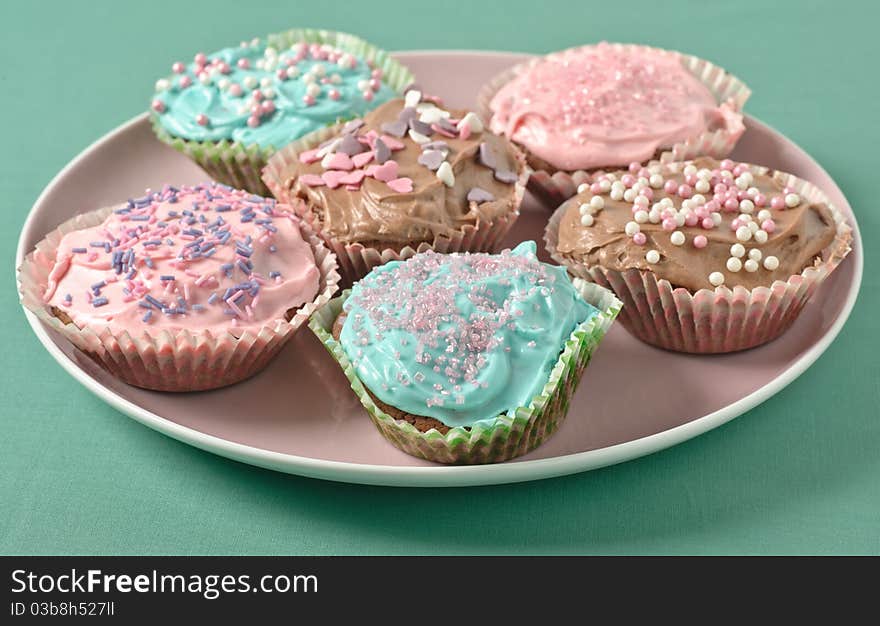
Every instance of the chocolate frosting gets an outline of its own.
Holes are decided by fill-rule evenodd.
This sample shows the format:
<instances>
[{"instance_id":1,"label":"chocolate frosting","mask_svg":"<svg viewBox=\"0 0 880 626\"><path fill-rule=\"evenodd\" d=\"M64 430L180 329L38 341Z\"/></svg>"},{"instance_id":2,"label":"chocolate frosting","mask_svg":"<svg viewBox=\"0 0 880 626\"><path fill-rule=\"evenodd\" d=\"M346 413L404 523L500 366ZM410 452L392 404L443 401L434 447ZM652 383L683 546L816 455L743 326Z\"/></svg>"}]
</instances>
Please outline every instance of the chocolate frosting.
<instances>
[{"instance_id":1,"label":"chocolate frosting","mask_svg":"<svg viewBox=\"0 0 880 626\"><path fill-rule=\"evenodd\" d=\"M643 222L639 226L646 239L644 245L637 245L625 231L627 223L634 221L633 202L612 200L608 192L600 193L605 208L593 212L593 225L582 225L581 205L590 202L594 194L586 188L559 208L562 213L556 252L569 259L590 266L598 266L617 271L636 269L650 271L674 285L694 292L700 289L715 289L708 276L716 271L723 274L725 287L741 286L748 289L770 285L777 280L784 281L811 265L834 240L836 228L831 211L826 204L799 201L794 207L770 208L771 199L788 196L782 183L770 171L765 174L754 174L750 185L766 198L766 206L754 208L754 214L767 209L775 226L763 244L753 239L740 241L730 222L740 217L740 210L720 210L721 222L716 228L704 229L700 225L675 227L674 231L664 230L662 223ZM746 249L740 263L745 263L753 249L761 251L757 271L747 271L745 267L733 272L727 266L732 246L739 243ZM647 209L666 198L672 198L676 210L681 208L682 198L675 193L669 194L662 187L653 189L653 196ZM719 163L711 158L699 158L692 163L699 169L717 170ZM683 185L686 177L681 171L673 174L668 166L658 172L666 180L672 179ZM684 234L684 244L674 245L671 236L676 230ZM778 260L778 267L769 270L762 261L771 256ZM659 261L651 264L646 257L651 249L659 252ZM701 235L706 238L706 247L695 248L694 238ZM708 202L713 201L714 189L703 194ZM628 172L621 171L614 174L618 180ZM762 220L752 217L760 224Z\"/></svg>"},{"instance_id":2,"label":"chocolate frosting","mask_svg":"<svg viewBox=\"0 0 880 626\"><path fill-rule=\"evenodd\" d=\"M475 131L465 138L453 130L456 136L435 133L428 138L438 146L427 145L427 151L407 133L399 138L394 136L394 125L416 112L405 108L404 100L398 99L387 103L365 116L363 124L355 131L361 138L373 130L382 138L403 143L403 148L392 151L389 158L399 164L397 178L412 179L412 192L396 191L383 181L366 176L356 190L341 184L333 189L326 185L310 186L301 180L302 175L321 176L326 171L319 161L309 163L297 162L291 165L285 185L295 195L305 200L307 208L313 212L324 235L345 243L386 244L433 241L436 236L449 236L469 224L493 220L517 210L516 184L500 181L511 171L519 178L524 166L523 158L507 140L486 130ZM454 177L454 184L450 187L440 179L432 148L445 149L449 150L446 159ZM491 167L482 164L479 157L482 143L495 160ZM467 112L450 110L451 118L461 120ZM477 192L468 201L468 194L476 188L488 193ZM444 119L440 126L447 128L450 124Z\"/></svg>"}]
</instances>

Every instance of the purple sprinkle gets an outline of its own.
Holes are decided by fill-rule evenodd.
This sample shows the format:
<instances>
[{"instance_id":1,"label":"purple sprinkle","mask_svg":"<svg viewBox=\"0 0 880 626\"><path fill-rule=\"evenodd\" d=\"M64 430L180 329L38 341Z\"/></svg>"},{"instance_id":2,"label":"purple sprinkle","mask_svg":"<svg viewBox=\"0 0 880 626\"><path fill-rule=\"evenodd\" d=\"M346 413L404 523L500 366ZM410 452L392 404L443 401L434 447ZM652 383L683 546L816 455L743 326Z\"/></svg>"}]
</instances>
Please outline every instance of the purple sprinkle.
<instances>
[{"instance_id":1,"label":"purple sprinkle","mask_svg":"<svg viewBox=\"0 0 880 626\"><path fill-rule=\"evenodd\" d=\"M398 120L396 121L382 124L381 129L383 132L396 137L403 137L406 133L408 126L407 122L404 120Z\"/></svg>"},{"instance_id":2,"label":"purple sprinkle","mask_svg":"<svg viewBox=\"0 0 880 626\"><path fill-rule=\"evenodd\" d=\"M145 300L141 300L140 302L139 300L139 306L148 309L152 309L153 305L149 302Z\"/></svg>"},{"instance_id":3,"label":"purple sprinkle","mask_svg":"<svg viewBox=\"0 0 880 626\"><path fill-rule=\"evenodd\" d=\"M109 301L107 297L101 296L102 297L94 298L92 301L92 305L97 308L98 307L106 305Z\"/></svg>"},{"instance_id":4,"label":"purple sprinkle","mask_svg":"<svg viewBox=\"0 0 880 626\"><path fill-rule=\"evenodd\" d=\"M418 118L414 118L409 120L409 125L412 130L425 136L430 137L434 132L430 125L417 119Z\"/></svg>"},{"instance_id":5,"label":"purple sprinkle","mask_svg":"<svg viewBox=\"0 0 880 626\"><path fill-rule=\"evenodd\" d=\"M451 123L447 118L441 118L437 121L437 125L442 129L446 131L456 135L458 134L458 130L455 125Z\"/></svg>"},{"instance_id":6,"label":"purple sprinkle","mask_svg":"<svg viewBox=\"0 0 880 626\"><path fill-rule=\"evenodd\" d=\"M413 107L404 107L398 115L398 120L400 120L408 123L412 119L418 119L418 111Z\"/></svg>"},{"instance_id":7,"label":"purple sprinkle","mask_svg":"<svg viewBox=\"0 0 880 626\"><path fill-rule=\"evenodd\" d=\"M217 293L216 292L211 294L207 300L209 304L213 304L217 301L218 297L219 297Z\"/></svg>"},{"instance_id":8,"label":"purple sprinkle","mask_svg":"<svg viewBox=\"0 0 880 626\"><path fill-rule=\"evenodd\" d=\"M270 271L268 275L270 279L271 278L277 278L281 276L281 273L278 271Z\"/></svg>"},{"instance_id":9,"label":"purple sprinkle","mask_svg":"<svg viewBox=\"0 0 880 626\"><path fill-rule=\"evenodd\" d=\"M479 145L479 154L478 161L483 165L493 170L497 168L497 161L490 147L487 143L484 142Z\"/></svg>"},{"instance_id":10,"label":"purple sprinkle","mask_svg":"<svg viewBox=\"0 0 880 626\"><path fill-rule=\"evenodd\" d=\"M150 321L152 317L153 312L152 310L148 310L144 315L142 318L142 322L146 323Z\"/></svg>"},{"instance_id":11,"label":"purple sprinkle","mask_svg":"<svg viewBox=\"0 0 880 626\"><path fill-rule=\"evenodd\" d=\"M349 134L353 133L359 129L364 125L364 121L361 119L354 119L345 124L341 132L343 134Z\"/></svg>"},{"instance_id":12,"label":"purple sprinkle","mask_svg":"<svg viewBox=\"0 0 880 626\"><path fill-rule=\"evenodd\" d=\"M160 281L175 281L176 279L174 275L161 275L160 277Z\"/></svg>"},{"instance_id":13,"label":"purple sprinkle","mask_svg":"<svg viewBox=\"0 0 880 626\"><path fill-rule=\"evenodd\" d=\"M479 187L474 187L468 192L467 197L468 202L478 202L476 203L489 202L495 200L495 196L488 191Z\"/></svg>"},{"instance_id":14,"label":"purple sprinkle","mask_svg":"<svg viewBox=\"0 0 880 626\"><path fill-rule=\"evenodd\" d=\"M432 141L421 145L422 150L449 150L449 146L446 141L439 140L437 141Z\"/></svg>"},{"instance_id":15,"label":"purple sprinkle","mask_svg":"<svg viewBox=\"0 0 880 626\"><path fill-rule=\"evenodd\" d=\"M200 304L193 304L191 308L195 311L202 311L205 309L204 305Z\"/></svg>"},{"instance_id":16,"label":"purple sprinkle","mask_svg":"<svg viewBox=\"0 0 880 626\"><path fill-rule=\"evenodd\" d=\"M79 254L87 253L87 248L78 247L76 248L72 248L72 253Z\"/></svg>"},{"instance_id":17,"label":"purple sprinkle","mask_svg":"<svg viewBox=\"0 0 880 626\"><path fill-rule=\"evenodd\" d=\"M379 138L377 138L374 145L375 155L375 159L376 163L380 165L385 163L391 156L391 151L389 147Z\"/></svg>"},{"instance_id":18,"label":"purple sprinkle","mask_svg":"<svg viewBox=\"0 0 880 626\"><path fill-rule=\"evenodd\" d=\"M277 251L277 247L273 244L269 246L269 252L274 253Z\"/></svg>"},{"instance_id":19,"label":"purple sprinkle","mask_svg":"<svg viewBox=\"0 0 880 626\"><path fill-rule=\"evenodd\" d=\"M427 150L418 157L418 163L433 171L436 171L444 161L445 158L443 153L437 150Z\"/></svg>"},{"instance_id":20,"label":"purple sprinkle","mask_svg":"<svg viewBox=\"0 0 880 626\"><path fill-rule=\"evenodd\" d=\"M503 183L515 183L518 179L518 175L514 172L507 170L495 170L494 175L495 179Z\"/></svg>"}]
</instances>

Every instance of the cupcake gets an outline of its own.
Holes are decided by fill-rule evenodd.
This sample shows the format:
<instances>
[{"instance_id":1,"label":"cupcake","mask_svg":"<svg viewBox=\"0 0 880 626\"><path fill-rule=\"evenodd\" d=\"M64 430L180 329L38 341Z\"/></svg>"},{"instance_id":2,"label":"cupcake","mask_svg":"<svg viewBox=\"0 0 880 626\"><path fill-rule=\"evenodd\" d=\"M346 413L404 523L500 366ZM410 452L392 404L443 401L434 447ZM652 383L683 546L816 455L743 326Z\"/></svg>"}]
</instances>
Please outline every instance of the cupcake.
<instances>
[{"instance_id":1,"label":"cupcake","mask_svg":"<svg viewBox=\"0 0 880 626\"><path fill-rule=\"evenodd\" d=\"M503 133L523 149L534 172L529 186L556 206L574 193L578 185L587 181L595 170L624 167L632 162L681 161L704 155L720 158L727 157L744 130L741 109L751 91L736 78L708 62L689 55L643 46L602 43L569 49L523 63L499 75L482 89L479 96L480 111L494 133Z\"/></svg>"},{"instance_id":2,"label":"cupcake","mask_svg":"<svg viewBox=\"0 0 880 626\"><path fill-rule=\"evenodd\" d=\"M791 175L754 165L704 157L692 161L638 168L603 175L557 209L546 228L546 243L551 256L573 274L612 289L624 303L622 324L639 339L662 348L691 353L720 353L747 349L775 339L790 326L818 286L829 275L850 250L851 228L818 188Z\"/></svg>"},{"instance_id":3,"label":"cupcake","mask_svg":"<svg viewBox=\"0 0 880 626\"><path fill-rule=\"evenodd\" d=\"M211 182L196 187L167 187L117 206L78 215L51 233L26 258L18 272L23 305L114 376L134 386L163 391L194 391L221 387L248 378L262 369L315 309L333 297L338 279L334 257L308 227L277 202Z\"/></svg>"},{"instance_id":4,"label":"cupcake","mask_svg":"<svg viewBox=\"0 0 880 626\"><path fill-rule=\"evenodd\" d=\"M264 172L264 180L278 200L291 204L319 233L338 256L344 278L350 282L362 277L374 267L387 261L404 259L429 248L439 252L493 251L517 217L528 171L520 153L509 141L484 129L480 118L471 112L444 109L436 100L423 98L419 91L409 90L405 98L389 101L364 117L293 143L274 155Z\"/></svg>"},{"instance_id":5,"label":"cupcake","mask_svg":"<svg viewBox=\"0 0 880 626\"><path fill-rule=\"evenodd\" d=\"M158 139L190 157L218 181L264 195L268 194L260 178L260 172L269 156L288 143L309 133L344 120L359 116L398 95L413 79L410 72L379 49L352 35L334 32L297 29L271 36L264 42L258 39L208 55L199 52L192 63L174 62L171 75L158 81L151 105L153 129Z\"/></svg>"},{"instance_id":6,"label":"cupcake","mask_svg":"<svg viewBox=\"0 0 880 626\"><path fill-rule=\"evenodd\" d=\"M619 303L608 290L578 279L570 281L563 269L537 261L535 242L526 242L501 254L473 253L439 254L430 250L403 261L393 261L376 268L350 290L315 313L309 325L342 368L377 428L391 443L409 454L442 463L472 464L505 461L532 450L553 434L561 423L585 366L619 310Z\"/></svg>"}]
</instances>

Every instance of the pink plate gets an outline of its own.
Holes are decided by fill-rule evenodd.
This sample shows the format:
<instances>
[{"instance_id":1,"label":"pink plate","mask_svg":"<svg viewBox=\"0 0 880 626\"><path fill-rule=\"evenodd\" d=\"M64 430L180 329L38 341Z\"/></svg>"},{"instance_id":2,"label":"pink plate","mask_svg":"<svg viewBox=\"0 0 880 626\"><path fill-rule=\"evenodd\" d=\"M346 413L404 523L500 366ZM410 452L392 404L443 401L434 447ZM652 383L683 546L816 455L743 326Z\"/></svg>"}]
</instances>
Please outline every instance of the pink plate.
<instances>
[{"instance_id":1,"label":"pink plate","mask_svg":"<svg viewBox=\"0 0 880 626\"><path fill-rule=\"evenodd\" d=\"M27 313L31 325L43 345L71 375L112 406L150 427L192 445L240 461L285 472L338 481L407 486L454 486L526 481L582 471L631 459L684 441L736 417L782 389L818 358L838 333L855 303L862 272L861 241L851 208L833 180L811 157L780 133L751 118L734 157L788 171L821 186L855 226L855 248L784 336L768 345L738 354L700 357L661 351L639 342L615 325L590 365L561 430L539 449L515 461L488 466L446 467L425 462L398 451L377 433L338 369L313 335L305 328L264 372L251 380L226 389L192 394L166 394L141 390L119 382L82 357ZM32 209L20 237L16 265L44 234L75 213L109 205L163 183L191 183L205 179L204 173L184 157L154 139L144 114L104 136L63 169L44 191ZM413 70L425 91L443 96L449 105L469 107L482 83L501 70L526 58L521 54L469 52L413 52L394 55ZM507 242L510 246L526 238L540 241L549 210L527 197L523 214ZM690 384L688 394L667 393L685 379L706 384ZM636 389L626 383L635 379L642 381Z\"/></svg>"}]
</instances>

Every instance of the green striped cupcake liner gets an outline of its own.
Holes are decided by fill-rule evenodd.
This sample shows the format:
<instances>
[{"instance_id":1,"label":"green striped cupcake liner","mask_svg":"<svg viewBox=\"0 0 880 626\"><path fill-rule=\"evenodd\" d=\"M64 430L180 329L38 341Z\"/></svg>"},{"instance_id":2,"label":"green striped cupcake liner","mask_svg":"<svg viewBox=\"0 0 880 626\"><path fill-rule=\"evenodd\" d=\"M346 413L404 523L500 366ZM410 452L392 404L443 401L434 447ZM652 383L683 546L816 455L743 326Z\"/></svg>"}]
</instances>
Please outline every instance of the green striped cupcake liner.
<instances>
[{"instance_id":1,"label":"green striped cupcake liner","mask_svg":"<svg viewBox=\"0 0 880 626\"><path fill-rule=\"evenodd\" d=\"M417 457L442 464L480 464L502 462L524 454L534 449L556 432L566 415L572 398L585 369L599 344L620 311L622 304L611 291L575 277L572 283L585 300L600 310L597 315L577 326L566 342L544 388L532 400L528 406L517 407L511 414L499 415L490 426L456 427L443 434L434 429L423 433L408 422L396 419L379 408L370 396L340 344L331 334L332 327L350 293L348 289L311 315L309 326L341 368L358 398L383 436L400 450Z\"/></svg>"},{"instance_id":2,"label":"green striped cupcake liner","mask_svg":"<svg viewBox=\"0 0 880 626\"><path fill-rule=\"evenodd\" d=\"M270 158L281 146L246 145L240 142L227 140L215 141L193 141L171 135L161 124L157 114L151 112L150 117L153 131L158 139L193 160L213 179L236 188L244 189L263 196L269 196L270 192L262 180L261 172ZM341 32L312 29L291 29L285 32L268 35L267 43L278 48L287 47L297 42L328 44L343 50L365 61L371 62L383 71L382 81L401 95L405 88L415 81L410 70L391 57L387 52L354 35Z\"/></svg>"}]
</instances>

